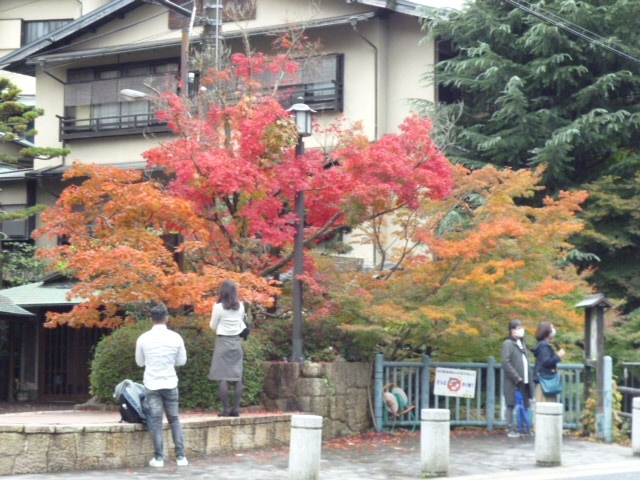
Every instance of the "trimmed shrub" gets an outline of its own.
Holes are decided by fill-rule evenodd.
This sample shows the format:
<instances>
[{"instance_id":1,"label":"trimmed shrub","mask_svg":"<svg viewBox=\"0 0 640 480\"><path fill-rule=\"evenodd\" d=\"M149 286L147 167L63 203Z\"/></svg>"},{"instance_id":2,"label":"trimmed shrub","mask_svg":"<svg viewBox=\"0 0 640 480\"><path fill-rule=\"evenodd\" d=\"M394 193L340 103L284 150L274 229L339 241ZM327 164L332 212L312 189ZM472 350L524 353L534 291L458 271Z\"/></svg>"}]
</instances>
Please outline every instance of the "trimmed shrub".
<instances>
[{"instance_id":1,"label":"trimmed shrub","mask_svg":"<svg viewBox=\"0 0 640 480\"><path fill-rule=\"evenodd\" d=\"M119 328L103 338L96 346L91 364L90 384L92 394L104 401L114 401L113 392L116 385L127 378L142 384L143 370L135 362L135 346L137 338L151 327L151 322L147 320ZM210 381L207 376L215 343L215 333L194 328L182 328L178 330L184 340L188 359L186 365L177 368L180 391L180 403L182 408L220 408L217 382ZM244 344L245 356L243 405L259 403L264 383L264 371L261 364L264 359L264 350L252 331L252 336Z\"/></svg>"}]
</instances>

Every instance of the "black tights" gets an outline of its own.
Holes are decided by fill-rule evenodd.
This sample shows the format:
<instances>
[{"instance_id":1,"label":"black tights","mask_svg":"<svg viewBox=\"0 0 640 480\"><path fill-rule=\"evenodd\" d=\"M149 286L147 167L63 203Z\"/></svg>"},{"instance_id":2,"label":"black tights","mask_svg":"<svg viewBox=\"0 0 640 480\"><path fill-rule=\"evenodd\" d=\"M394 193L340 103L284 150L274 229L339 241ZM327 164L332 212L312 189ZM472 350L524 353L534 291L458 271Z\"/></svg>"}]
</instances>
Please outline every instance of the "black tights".
<instances>
[{"instance_id":1,"label":"black tights","mask_svg":"<svg viewBox=\"0 0 640 480\"><path fill-rule=\"evenodd\" d=\"M221 380L219 383L220 400L222 401L223 409L222 415L238 416L239 412L239 408L242 396L243 390L243 385L242 381L235 381L230 383L234 383L234 397L233 406L231 410L229 410L229 382L225 380Z\"/></svg>"}]
</instances>

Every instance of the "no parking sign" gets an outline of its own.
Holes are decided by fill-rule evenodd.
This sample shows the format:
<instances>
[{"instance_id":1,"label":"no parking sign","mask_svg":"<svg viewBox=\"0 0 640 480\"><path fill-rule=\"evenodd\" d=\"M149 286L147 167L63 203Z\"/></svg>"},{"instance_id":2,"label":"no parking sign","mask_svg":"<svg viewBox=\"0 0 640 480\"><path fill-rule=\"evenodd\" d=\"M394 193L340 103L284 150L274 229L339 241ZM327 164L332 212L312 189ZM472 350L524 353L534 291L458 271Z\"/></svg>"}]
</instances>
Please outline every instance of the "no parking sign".
<instances>
[{"instance_id":1,"label":"no parking sign","mask_svg":"<svg viewBox=\"0 0 640 480\"><path fill-rule=\"evenodd\" d=\"M434 394L440 396L452 396L468 398L475 398L476 377L477 373L476 370L469 370L445 368L437 367L434 388Z\"/></svg>"}]
</instances>

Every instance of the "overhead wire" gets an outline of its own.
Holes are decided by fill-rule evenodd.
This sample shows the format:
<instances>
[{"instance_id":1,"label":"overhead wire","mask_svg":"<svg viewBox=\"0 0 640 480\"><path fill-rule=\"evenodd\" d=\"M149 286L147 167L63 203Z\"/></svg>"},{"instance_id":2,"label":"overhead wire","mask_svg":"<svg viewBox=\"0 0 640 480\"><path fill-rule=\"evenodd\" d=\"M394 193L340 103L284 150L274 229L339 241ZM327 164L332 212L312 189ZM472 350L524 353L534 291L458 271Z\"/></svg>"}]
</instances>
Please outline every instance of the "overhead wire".
<instances>
[{"instance_id":1,"label":"overhead wire","mask_svg":"<svg viewBox=\"0 0 640 480\"><path fill-rule=\"evenodd\" d=\"M553 25L563 29L593 44L601 47L613 53L633 62L640 64L640 59L629 54L622 50L622 47L612 42L609 42L605 39L597 34L575 24L551 12L547 11L524 0L504 0L508 3L516 7Z\"/></svg>"}]
</instances>

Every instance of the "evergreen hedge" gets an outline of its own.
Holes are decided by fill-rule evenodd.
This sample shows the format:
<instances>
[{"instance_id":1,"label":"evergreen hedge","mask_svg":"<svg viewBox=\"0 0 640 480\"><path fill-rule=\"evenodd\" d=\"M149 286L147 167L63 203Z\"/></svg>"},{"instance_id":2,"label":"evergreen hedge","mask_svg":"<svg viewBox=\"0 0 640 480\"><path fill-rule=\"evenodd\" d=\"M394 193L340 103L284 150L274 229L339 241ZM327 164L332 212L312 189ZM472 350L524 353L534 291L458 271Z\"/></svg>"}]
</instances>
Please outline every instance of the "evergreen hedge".
<instances>
[{"instance_id":1,"label":"evergreen hedge","mask_svg":"<svg viewBox=\"0 0 640 480\"><path fill-rule=\"evenodd\" d=\"M91 373L90 377L91 393L102 401L114 402L113 395L115 386L125 378L142 383L143 371L135 362L135 346L137 338L143 333L151 328L151 322L146 320L121 327L106 336L96 345L91 363ZM184 408L208 408L217 409L221 407L218 397L218 384L207 377L215 342L215 332L193 328L182 328L177 331L183 337L187 354L187 364L177 368L180 393L180 405ZM253 334L244 344L245 357L243 383L244 381L243 405L258 404L264 386L264 371L261 364L264 358L264 353L260 340Z\"/></svg>"}]
</instances>

